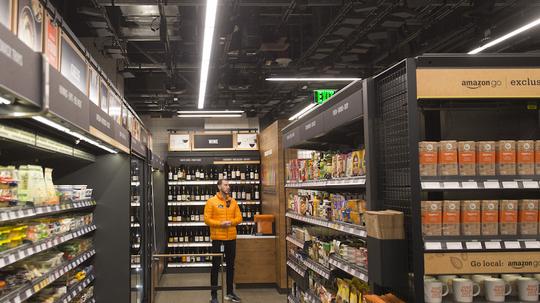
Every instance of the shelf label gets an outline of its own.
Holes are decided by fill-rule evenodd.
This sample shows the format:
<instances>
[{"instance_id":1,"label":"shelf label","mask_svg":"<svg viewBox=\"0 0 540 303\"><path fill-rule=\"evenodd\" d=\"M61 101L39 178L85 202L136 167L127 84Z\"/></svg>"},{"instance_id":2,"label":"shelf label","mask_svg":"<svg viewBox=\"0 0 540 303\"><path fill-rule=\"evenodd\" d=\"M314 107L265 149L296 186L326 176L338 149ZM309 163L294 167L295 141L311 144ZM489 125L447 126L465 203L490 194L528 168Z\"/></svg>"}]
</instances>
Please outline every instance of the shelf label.
<instances>
[{"instance_id":1,"label":"shelf label","mask_svg":"<svg viewBox=\"0 0 540 303\"><path fill-rule=\"evenodd\" d=\"M489 241L484 243L486 249L501 249L501 243L497 241Z\"/></svg>"},{"instance_id":2,"label":"shelf label","mask_svg":"<svg viewBox=\"0 0 540 303\"><path fill-rule=\"evenodd\" d=\"M446 245L448 250L462 250L463 248L463 246L461 242L447 242Z\"/></svg>"},{"instance_id":3,"label":"shelf label","mask_svg":"<svg viewBox=\"0 0 540 303\"><path fill-rule=\"evenodd\" d=\"M535 249L540 248L540 242L538 241L526 241L525 243L525 247L531 249Z\"/></svg>"},{"instance_id":4,"label":"shelf label","mask_svg":"<svg viewBox=\"0 0 540 303\"><path fill-rule=\"evenodd\" d=\"M462 182L462 188L471 189L478 189L478 184L477 182L469 181L464 181L466 182Z\"/></svg>"},{"instance_id":5,"label":"shelf label","mask_svg":"<svg viewBox=\"0 0 540 303\"><path fill-rule=\"evenodd\" d=\"M443 182L443 187L446 189L460 189L460 186L459 182Z\"/></svg>"},{"instance_id":6,"label":"shelf label","mask_svg":"<svg viewBox=\"0 0 540 303\"><path fill-rule=\"evenodd\" d=\"M481 250L482 248L482 246L480 242L466 242L466 246L468 250Z\"/></svg>"},{"instance_id":7,"label":"shelf label","mask_svg":"<svg viewBox=\"0 0 540 303\"><path fill-rule=\"evenodd\" d=\"M519 242L517 241L507 241L503 242L505 243L505 248L508 249L520 249L521 247Z\"/></svg>"},{"instance_id":8,"label":"shelf label","mask_svg":"<svg viewBox=\"0 0 540 303\"><path fill-rule=\"evenodd\" d=\"M484 184L484 188L489 189L499 189L500 187L500 185L498 181L485 181Z\"/></svg>"},{"instance_id":9,"label":"shelf label","mask_svg":"<svg viewBox=\"0 0 540 303\"><path fill-rule=\"evenodd\" d=\"M425 247L426 245L426 250L442 250L442 243L440 242L426 242Z\"/></svg>"},{"instance_id":10,"label":"shelf label","mask_svg":"<svg viewBox=\"0 0 540 303\"><path fill-rule=\"evenodd\" d=\"M503 181L502 184L503 188L514 189L515 189L519 188L518 183L517 181Z\"/></svg>"},{"instance_id":11,"label":"shelf label","mask_svg":"<svg viewBox=\"0 0 540 303\"><path fill-rule=\"evenodd\" d=\"M440 182L422 182L422 188L427 189L440 189L441 187L441 186Z\"/></svg>"},{"instance_id":12,"label":"shelf label","mask_svg":"<svg viewBox=\"0 0 540 303\"><path fill-rule=\"evenodd\" d=\"M539 188L539 183L536 181L523 181L523 187L526 188L531 188L535 189Z\"/></svg>"}]
</instances>

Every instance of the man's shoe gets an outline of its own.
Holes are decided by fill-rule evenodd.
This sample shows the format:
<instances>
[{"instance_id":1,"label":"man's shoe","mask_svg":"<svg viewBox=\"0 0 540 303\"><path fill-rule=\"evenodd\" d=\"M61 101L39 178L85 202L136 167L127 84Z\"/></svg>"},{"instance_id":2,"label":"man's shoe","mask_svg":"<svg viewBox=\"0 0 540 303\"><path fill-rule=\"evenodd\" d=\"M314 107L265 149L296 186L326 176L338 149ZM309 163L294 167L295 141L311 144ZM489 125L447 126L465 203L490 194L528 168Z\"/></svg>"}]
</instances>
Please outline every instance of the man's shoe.
<instances>
[{"instance_id":1,"label":"man's shoe","mask_svg":"<svg viewBox=\"0 0 540 303\"><path fill-rule=\"evenodd\" d=\"M218 299L216 298L212 298L210 301L210 303L219 303Z\"/></svg>"},{"instance_id":2,"label":"man's shoe","mask_svg":"<svg viewBox=\"0 0 540 303\"><path fill-rule=\"evenodd\" d=\"M231 301L232 302L237 303L241 302L241 299L234 293L230 293L232 294L229 294L225 296L225 300Z\"/></svg>"}]
</instances>

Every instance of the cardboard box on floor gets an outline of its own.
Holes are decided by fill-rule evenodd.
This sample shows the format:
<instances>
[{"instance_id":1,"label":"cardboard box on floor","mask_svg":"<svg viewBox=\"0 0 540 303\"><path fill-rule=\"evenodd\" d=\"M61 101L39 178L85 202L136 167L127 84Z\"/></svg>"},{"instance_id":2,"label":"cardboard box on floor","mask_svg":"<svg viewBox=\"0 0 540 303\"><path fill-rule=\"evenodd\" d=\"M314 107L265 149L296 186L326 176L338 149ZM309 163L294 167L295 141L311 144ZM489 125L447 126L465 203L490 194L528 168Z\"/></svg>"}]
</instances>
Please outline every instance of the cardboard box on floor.
<instances>
[{"instance_id":1,"label":"cardboard box on floor","mask_svg":"<svg viewBox=\"0 0 540 303\"><path fill-rule=\"evenodd\" d=\"M405 239L404 226L404 216L402 212L390 210L386 210L382 211L366 211L366 219L367 233L369 237L386 240L397 239Z\"/></svg>"}]
</instances>

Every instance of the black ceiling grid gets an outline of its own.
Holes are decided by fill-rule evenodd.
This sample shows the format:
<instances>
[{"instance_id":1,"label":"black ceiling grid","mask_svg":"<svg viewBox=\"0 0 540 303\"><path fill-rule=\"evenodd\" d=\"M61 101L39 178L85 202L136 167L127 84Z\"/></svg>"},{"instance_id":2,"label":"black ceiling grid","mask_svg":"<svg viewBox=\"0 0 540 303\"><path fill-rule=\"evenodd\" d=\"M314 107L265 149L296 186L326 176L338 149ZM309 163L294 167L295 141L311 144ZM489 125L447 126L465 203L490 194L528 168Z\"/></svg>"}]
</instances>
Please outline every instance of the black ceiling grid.
<instances>
[{"instance_id":1,"label":"black ceiling grid","mask_svg":"<svg viewBox=\"0 0 540 303\"><path fill-rule=\"evenodd\" d=\"M220 0L207 98L206 109L244 109L250 117L260 117L262 124L290 116L312 98L312 90L319 88L341 89L348 83L280 83L265 81L266 77L279 76L369 77L405 58L425 53L444 52L466 52L525 23L540 13L540 0L279 0ZM203 0L51 0L64 16L78 37L92 37L102 54L119 60L118 70L125 76L125 97L139 114L147 114L157 117L172 117L179 110L196 109L205 8ZM492 48L496 52L534 52L540 50L540 40L532 30L498 48Z\"/></svg>"}]
</instances>

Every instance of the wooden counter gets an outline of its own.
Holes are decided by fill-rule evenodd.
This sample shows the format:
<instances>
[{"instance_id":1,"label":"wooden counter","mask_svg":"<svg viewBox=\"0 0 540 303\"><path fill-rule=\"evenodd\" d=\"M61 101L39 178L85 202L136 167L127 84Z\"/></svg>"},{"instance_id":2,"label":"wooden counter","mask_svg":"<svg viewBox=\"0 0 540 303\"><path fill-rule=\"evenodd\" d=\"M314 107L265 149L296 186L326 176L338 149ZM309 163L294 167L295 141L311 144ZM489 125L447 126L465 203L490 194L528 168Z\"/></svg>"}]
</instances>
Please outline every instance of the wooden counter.
<instances>
[{"instance_id":1,"label":"wooden counter","mask_svg":"<svg viewBox=\"0 0 540 303\"><path fill-rule=\"evenodd\" d=\"M247 236L239 236L237 239L237 246L235 268L235 283L240 284L263 283L276 283L276 236Z\"/></svg>"}]
</instances>

